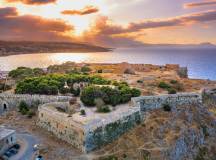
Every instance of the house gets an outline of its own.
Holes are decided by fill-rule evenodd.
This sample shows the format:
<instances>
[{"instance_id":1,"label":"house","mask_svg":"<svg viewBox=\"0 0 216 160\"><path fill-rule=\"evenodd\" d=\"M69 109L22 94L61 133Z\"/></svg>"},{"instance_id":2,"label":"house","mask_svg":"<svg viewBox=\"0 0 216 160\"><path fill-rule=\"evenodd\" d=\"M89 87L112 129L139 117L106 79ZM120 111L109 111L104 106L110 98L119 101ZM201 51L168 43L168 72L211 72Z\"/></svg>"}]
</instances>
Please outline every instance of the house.
<instances>
[{"instance_id":1,"label":"house","mask_svg":"<svg viewBox=\"0 0 216 160\"><path fill-rule=\"evenodd\" d=\"M3 126L0 126L0 156L4 154L5 152L6 151L11 147L16 144L16 132L15 130L7 129Z\"/></svg>"}]
</instances>

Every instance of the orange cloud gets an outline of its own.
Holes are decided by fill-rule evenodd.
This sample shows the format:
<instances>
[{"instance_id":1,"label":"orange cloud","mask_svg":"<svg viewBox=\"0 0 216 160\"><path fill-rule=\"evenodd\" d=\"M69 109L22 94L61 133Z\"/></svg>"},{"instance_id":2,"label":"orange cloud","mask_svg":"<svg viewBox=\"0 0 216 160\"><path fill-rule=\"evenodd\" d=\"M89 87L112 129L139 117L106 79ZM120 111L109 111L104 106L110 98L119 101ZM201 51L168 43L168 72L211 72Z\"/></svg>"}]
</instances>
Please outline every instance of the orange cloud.
<instances>
[{"instance_id":1,"label":"orange cloud","mask_svg":"<svg viewBox=\"0 0 216 160\"><path fill-rule=\"evenodd\" d=\"M198 7L207 6L216 5L216 0L208 0L210 1L198 2L188 3L184 4L184 8L191 8Z\"/></svg>"},{"instance_id":2,"label":"orange cloud","mask_svg":"<svg viewBox=\"0 0 216 160\"><path fill-rule=\"evenodd\" d=\"M24 4L31 5L45 5L43 4L53 3L57 1L58 0L5 0L9 3L20 2Z\"/></svg>"},{"instance_id":3,"label":"orange cloud","mask_svg":"<svg viewBox=\"0 0 216 160\"><path fill-rule=\"evenodd\" d=\"M0 8L0 17L4 17L17 16L18 14L17 10L15 9L17 8L11 7L8 7L4 8Z\"/></svg>"},{"instance_id":4,"label":"orange cloud","mask_svg":"<svg viewBox=\"0 0 216 160\"><path fill-rule=\"evenodd\" d=\"M73 31L73 26L67 24L63 21L59 20L46 19L41 17L36 16L28 15L19 16L16 11L16 8L0 8L0 38L3 40L33 40L38 41L36 40L43 41L60 41L71 40L71 37L64 36L66 32Z\"/></svg>"},{"instance_id":5,"label":"orange cloud","mask_svg":"<svg viewBox=\"0 0 216 160\"><path fill-rule=\"evenodd\" d=\"M210 10L208 11L202 12L175 17L166 19L148 20L143 21L139 22L130 23L127 27L125 27L118 25L111 24L103 21L101 26L101 22L98 22L100 25L96 24L96 25L98 29L102 29L105 34L117 34L134 32L138 32L145 29L149 29L165 27L169 27L184 26L190 24L201 23L205 22L216 21L216 10Z\"/></svg>"},{"instance_id":6,"label":"orange cloud","mask_svg":"<svg viewBox=\"0 0 216 160\"><path fill-rule=\"evenodd\" d=\"M61 12L62 14L67 15L85 15L95 13L99 11L99 9L93 6L86 6L86 7L80 10L65 10Z\"/></svg>"}]
</instances>

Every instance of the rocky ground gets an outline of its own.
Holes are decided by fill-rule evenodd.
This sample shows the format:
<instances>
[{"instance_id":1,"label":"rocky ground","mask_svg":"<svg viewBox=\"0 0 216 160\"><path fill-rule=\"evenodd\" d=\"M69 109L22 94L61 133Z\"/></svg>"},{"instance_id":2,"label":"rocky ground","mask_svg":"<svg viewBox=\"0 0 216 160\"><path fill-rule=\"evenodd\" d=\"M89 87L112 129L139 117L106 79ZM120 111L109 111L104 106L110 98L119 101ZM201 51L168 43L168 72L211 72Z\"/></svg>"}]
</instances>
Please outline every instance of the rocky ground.
<instances>
[{"instance_id":1,"label":"rocky ground","mask_svg":"<svg viewBox=\"0 0 216 160\"><path fill-rule=\"evenodd\" d=\"M180 106L173 108L171 112L165 112L162 108L151 112L146 115L146 121L142 124L124 135L120 138L104 148L97 152L95 152L99 155L103 155L99 159L105 159L109 157L117 158L121 160L126 159L130 160L134 159L139 160L160 160L164 159L169 160L215 160L216 154L216 117L211 113L210 113L206 107L197 105L193 105L189 106Z\"/></svg>"}]
</instances>

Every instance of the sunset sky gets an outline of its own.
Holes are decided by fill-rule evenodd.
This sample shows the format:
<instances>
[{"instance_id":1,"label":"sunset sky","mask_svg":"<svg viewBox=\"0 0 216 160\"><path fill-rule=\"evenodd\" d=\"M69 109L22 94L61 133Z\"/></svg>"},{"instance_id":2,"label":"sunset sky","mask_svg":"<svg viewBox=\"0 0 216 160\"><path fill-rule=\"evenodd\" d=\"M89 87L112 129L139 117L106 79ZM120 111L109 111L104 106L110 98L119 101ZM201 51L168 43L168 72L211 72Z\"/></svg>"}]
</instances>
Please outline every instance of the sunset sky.
<instances>
[{"instance_id":1,"label":"sunset sky","mask_svg":"<svg viewBox=\"0 0 216 160\"><path fill-rule=\"evenodd\" d=\"M59 41L86 42L99 45L117 47L132 46L139 45L143 43L154 43L187 44L209 42L216 44L216 0L0 0L0 40L15 40L48 41Z\"/></svg>"}]
</instances>

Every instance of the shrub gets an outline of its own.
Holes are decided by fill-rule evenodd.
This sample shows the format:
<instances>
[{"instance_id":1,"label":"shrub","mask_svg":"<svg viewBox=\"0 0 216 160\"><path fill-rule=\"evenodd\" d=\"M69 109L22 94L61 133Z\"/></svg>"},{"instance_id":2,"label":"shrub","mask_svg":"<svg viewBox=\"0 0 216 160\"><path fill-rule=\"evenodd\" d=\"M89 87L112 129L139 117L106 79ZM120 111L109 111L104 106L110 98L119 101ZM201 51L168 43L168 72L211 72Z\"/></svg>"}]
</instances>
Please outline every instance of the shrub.
<instances>
[{"instance_id":1,"label":"shrub","mask_svg":"<svg viewBox=\"0 0 216 160\"><path fill-rule=\"evenodd\" d=\"M21 114L26 115L29 111L29 107L25 101L21 101L18 108L19 108L19 112L21 112Z\"/></svg>"},{"instance_id":2,"label":"shrub","mask_svg":"<svg viewBox=\"0 0 216 160\"><path fill-rule=\"evenodd\" d=\"M171 107L169 104L164 104L163 107L164 111L169 112L170 112L172 108Z\"/></svg>"},{"instance_id":3,"label":"shrub","mask_svg":"<svg viewBox=\"0 0 216 160\"><path fill-rule=\"evenodd\" d=\"M84 82L88 82L91 84L99 84L103 85L106 84L110 84L110 80L107 80L99 76L95 76L72 74L51 74L49 75L31 78L27 78L22 81L18 82L15 91L15 93L22 94L37 94L54 95L58 94L58 90L59 91L64 94L67 93L71 92L75 94L74 95L78 96L80 91L79 90L75 91L66 89L64 87L65 82L67 82L69 86L71 86L75 83Z\"/></svg>"},{"instance_id":4,"label":"shrub","mask_svg":"<svg viewBox=\"0 0 216 160\"><path fill-rule=\"evenodd\" d=\"M161 81L158 86L159 88L168 89L172 87L168 84L162 81L162 83Z\"/></svg>"},{"instance_id":5,"label":"shrub","mask_svg":"<svg viewBox=\"0 0 216 160\"><path fill-rule=\"evenodd\" d=\"M82 91L81 96L81 100L85 105L90 106L94 106L95 104L95 99L100 98L107 104L115 106L121 103L126 103L130 101L131 99L131 97L135 97L140 96L141 92L137 89L132 89L129 87L124 85L121 89L113 89L109 87L99 87L91 86L87 87Z\"/></svg>"},{"instance_id":6,"label":"shrub","mask_svg":"<svg viewBox=\"0 0 216 160\"><path fill-rule=\"evenodd\" d=\"M97 112L102 113L106 113L110 112L110 110L109 106L105 105L103 106L97 107Z\"/></svg>"},{"instance_id":7,"label":"shrub","mask_svg":"<svg viewBox=\"0 0 216 160\"><path fill-rule=\"evenodd\" d=\"M177 84L179 82L176 80L171 80L170 83L173 84Z\"/></svg>"},{"instance_id":8,"label":"shrub","mask_svg":"<svg viewBox=\"0 0 216 160\"><path fill-rule=\"evenodd\" d=\"M84 66L80 69L82 70L80 71L85 73L86 72L90 72L91 70L92 69L86 66Z\"/></svg>"},{"instance_id":9,"label":"shrub","mask_svg":"<svg viewBox=\"0 0 216 160\"><path fill-rule=\"evenodd\" d=\"M168 90L168 94L176 94L177 92L175 89L171 88L169 89Z\"/></svg>"},{"instance_id":10,"label":"shrub","mask_svg":"<svg viewBox=\"0 0 216 160\"><path fill-rule=\"evenodd\" d=\"M27 113L28 118L31 118L36 115L35 111L31 110L30 109Z\"/></svg>"},{"instance_id":11,"label":"shrub","mask_svg":"<svg viewBox=\"0 0 216 160\"><path fill-rule=\"evenodd\" d=\"M83 109L80 111L80 115L86 115L86 113L84 109Z\"/></svg>"},{"instance_id":12,"label":"shrub","mask_svg":"<svg viewBox=\"0 0 216 160\"><path fill-rule=\"evenodd\" d=\"M135 88L131 89L132 98L133 97L139 97L141 95L141 91Z\"/></svg>"},{"instance_id":13,"label":"shrub","mask_svg":"<svg viewBox=\"0 0 216 160\"><path fill-rule=\"evenodd\" d=\"M98 159L101 160L118 160L118 156L117 158L115 155L112 155Z\"/></svg>"},{"instance_id":14,"label":"shrub","mask_svg":"<svg viewBox=\"0 0 216 160\"><path fill-rule=\"evenodd\" d=\"M71 89L71 93L76 97L78 97L80 94L80 88L79 88L75 90L72 88Z\"/></svg>"},{"instance_id":15,"label":"shrub","mask_svg":"<svg viewBox=\"0 0 216 160\"><path fill-rule=\"evenodd\" d=\"M104 102L107 104L112 104L110 105L115 106L117 105L121 102L121 98L119 90L110 88L111 87L102 87L101 89L106 95L104 98Z\"/></svg>"},{"instance_id":16,"label":"shrub","mask_svg":"<svg viewBox=\"0 0 216 160\"><path fill-rule=\"evenodd\" d=\"M91 86L87 87L82 91L81 96L81 100L85 105L90 106L95 106L95 99L97 98L101 98L105 96L104 94L99 87L98 87Z\"/></svg>"}]
</instances>

